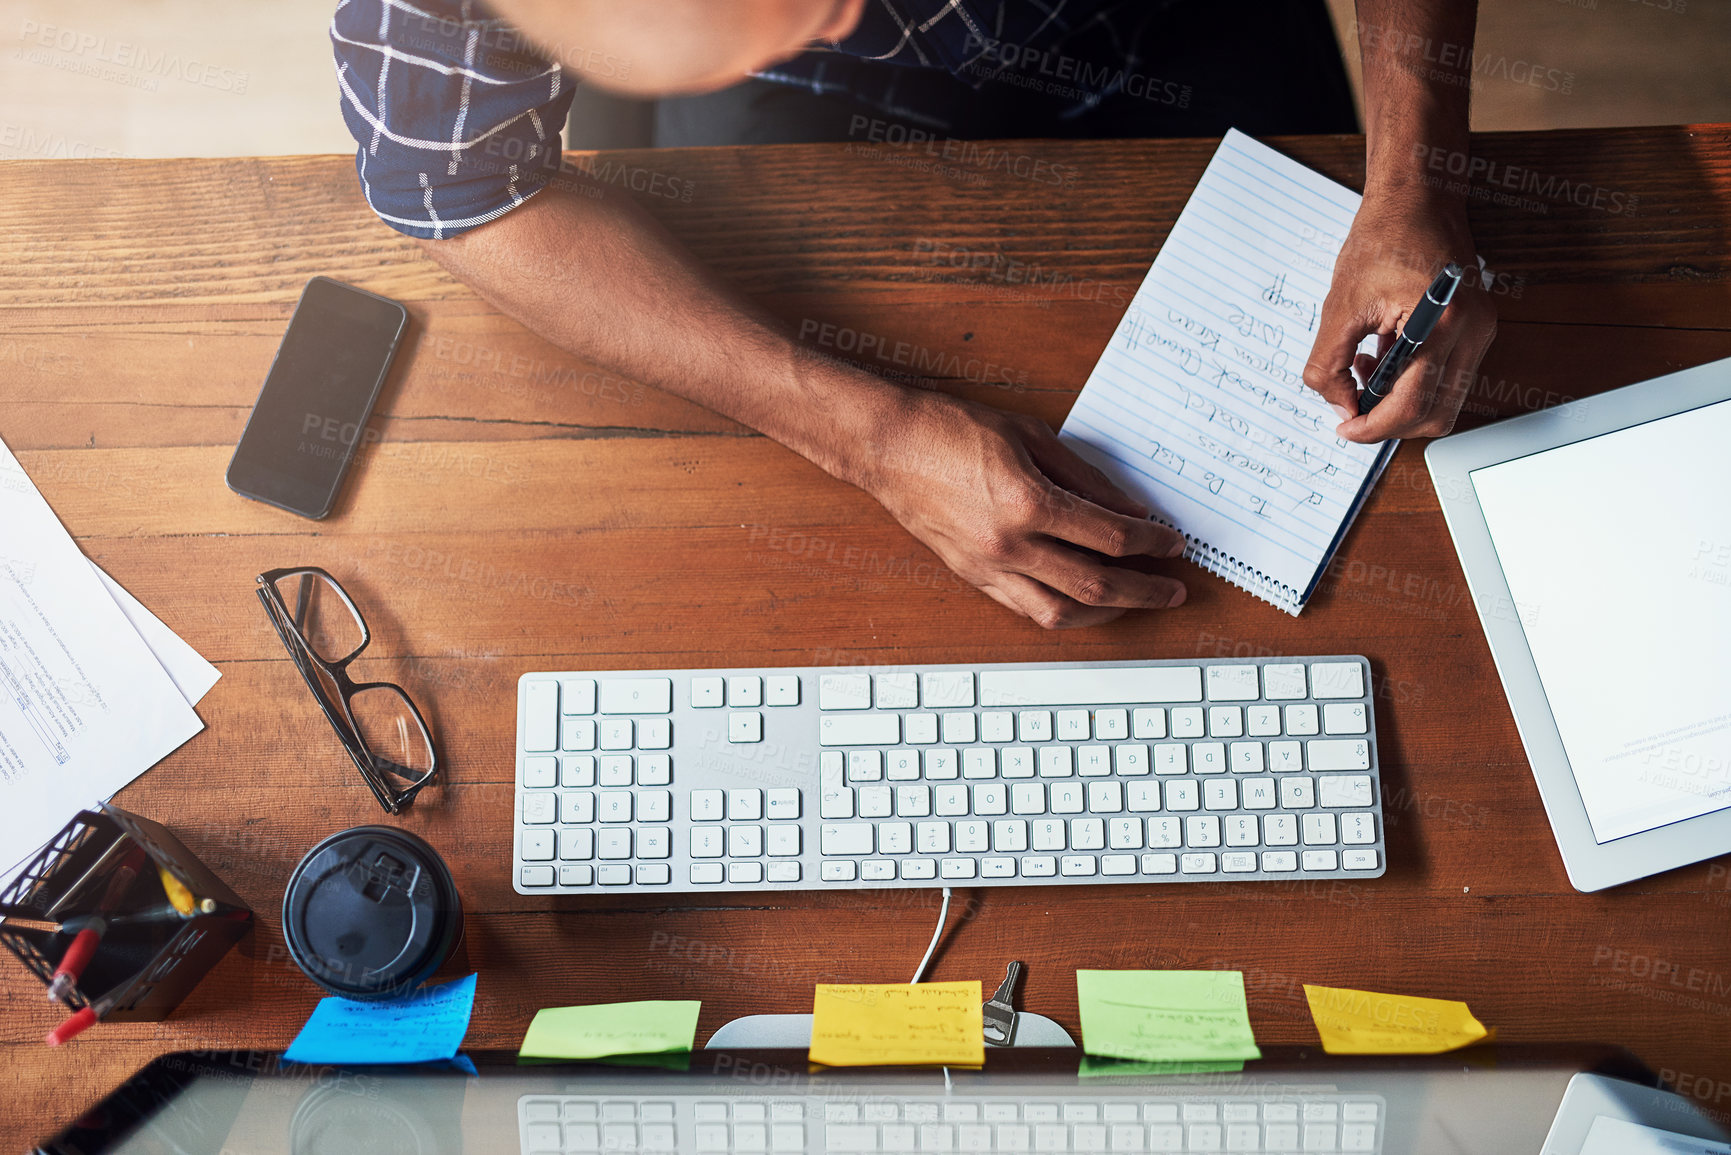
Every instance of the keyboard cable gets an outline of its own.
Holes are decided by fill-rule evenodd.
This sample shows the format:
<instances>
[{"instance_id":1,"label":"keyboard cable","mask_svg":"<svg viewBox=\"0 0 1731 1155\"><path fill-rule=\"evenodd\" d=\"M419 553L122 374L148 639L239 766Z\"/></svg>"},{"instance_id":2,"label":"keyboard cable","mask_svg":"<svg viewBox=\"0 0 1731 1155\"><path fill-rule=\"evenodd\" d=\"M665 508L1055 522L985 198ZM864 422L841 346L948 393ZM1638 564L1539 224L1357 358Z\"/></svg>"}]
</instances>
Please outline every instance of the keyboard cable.
<instances>
[{"instance_id":1,"label":"keyboard cable","mask_svg":"<svg viewBox=\"0 0 1731 1155\"><path fill-rule=\"evenodd\" d=\"M942 889L942 901L936 927L924 956L910 981L910 985L918 984L924 975L942 935L946 922L952 894L951 888L947 886Z\"/></svg>"}]
</instances>

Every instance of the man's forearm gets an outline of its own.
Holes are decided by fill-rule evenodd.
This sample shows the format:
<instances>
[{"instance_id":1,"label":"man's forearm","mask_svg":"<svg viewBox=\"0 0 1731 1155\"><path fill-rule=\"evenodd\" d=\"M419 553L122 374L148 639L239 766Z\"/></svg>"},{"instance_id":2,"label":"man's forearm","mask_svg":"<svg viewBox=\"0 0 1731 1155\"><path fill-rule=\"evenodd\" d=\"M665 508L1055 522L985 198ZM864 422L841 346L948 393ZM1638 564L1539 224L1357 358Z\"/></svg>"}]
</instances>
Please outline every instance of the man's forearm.
<instances>
[{"instance_id":1,"label":"man's forearm","mask_svg":"<svg viewBox=\"0 0 1731 1155\"><path fill-rule=\"evenodd\" d=\"M803 349L774 320L703 266L644 211L610 188L599 198L580 197L553 186L498 220L452 239L422 243L443 267L535 333L593 364L691 400L773 437L838 477L859 485L871 459L870 444L878 431L894 421L907 396L902 388Z\"/></svg>"},{"instance_id":2,"label":"man's forearm","mask_svg":"<svg viewBox=\"0 0 1731 1155\"><path fill-rule=\"evenodd\" d=\"M1364 81L1367 148L1367 194L1431 200L1452 198L1424 184L1425 157L1437 151L1466 154L1468 146L1468 115L1477 3L1473 0L1357 0L1357 15Z\"/></svg>"}]
</instances>

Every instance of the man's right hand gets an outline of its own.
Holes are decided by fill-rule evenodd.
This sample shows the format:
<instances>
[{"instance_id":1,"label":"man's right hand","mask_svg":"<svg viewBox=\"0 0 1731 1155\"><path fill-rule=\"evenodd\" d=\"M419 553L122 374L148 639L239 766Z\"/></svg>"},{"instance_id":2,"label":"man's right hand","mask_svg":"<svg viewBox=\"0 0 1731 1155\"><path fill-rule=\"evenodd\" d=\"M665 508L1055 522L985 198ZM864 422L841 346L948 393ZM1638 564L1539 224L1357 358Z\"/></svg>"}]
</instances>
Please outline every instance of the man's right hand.
<instances>
[{"instance_id":1,"label":"man's right hand","mask_svg":"<svg viewBox=\"0 0 1731 1155\"><path fill-rule=\"evenodd\" d=\"M939 394L909 389L905 412L864 450L877 456L858 470L862 486L955 572L1001 603L1049 629L1105 624L1132 608L1163 608L1183 603L1187 591L1180 581L1112 564L1111 559L1138 556L1169 559L1182 553L1186 542L1178 532L1146 520L1148 511L1062 443L1043 421Z\"/></svg>"}]
</instances>

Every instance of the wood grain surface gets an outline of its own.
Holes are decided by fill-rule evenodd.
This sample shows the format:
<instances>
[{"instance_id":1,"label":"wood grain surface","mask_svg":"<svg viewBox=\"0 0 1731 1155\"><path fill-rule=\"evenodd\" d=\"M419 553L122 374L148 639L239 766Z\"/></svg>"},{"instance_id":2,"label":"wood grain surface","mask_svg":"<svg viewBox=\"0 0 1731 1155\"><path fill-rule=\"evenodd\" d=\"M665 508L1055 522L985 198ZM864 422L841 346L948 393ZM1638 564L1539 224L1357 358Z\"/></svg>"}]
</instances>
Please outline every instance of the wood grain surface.
<instances>
[{"instance_id":1,"label":"wood grain surface","mask_svg":"<svg viewBox=\"0 0 1731 1155\"><path fill-rule=\"evenodd\" d=\"M996 982L1011 957L1028 962L1024 1004L1076 1028L1076 967L1233 967L1244 971L1257 1035L1269 1044L1314 1042L1302 982L1462 998L1506 1040L1622 1043L1656 1069L1723 1087L1731 1077L1731 873L1722 859L1591 896L1568 885L1420 453L1403 445L1312 604L1296 620L1193 568L1185 606L1088 631L1047 634L955 580L870 500L767 439L687 403L579 364L495 313L367 211L349 159L0 162L0 431L83 548L223 671L200 708L207 731L119 794L119 804L166 824L255 907L258 928L166 1022L105 1025L60 1052L39 1043L56 1018L21 967L0 965L0 1141L15 1146L52 1132L154 1055L183 1048L286 1046L320 994L285 958L278 915L285 876L314 841L382 815L317 712L253 597L253 575L268 567L316 563L339 575L366 609L375 634L365 671L408 685L439 734L449 774L401 820L446 855L469 911L464 951L447 973L481 972L470 1046L514 1048L537 1006L660 996L702 998L701 1038L738 1014L806 1010L816 980L904 981L936 917L936 891L565 899L518 897L508 882L515 679L527 669L1094 659L1364 652L1375 669L1391 868L1377 881L965 890L932 977ZM680 197L636 194L680 239L822 349L867 332L913 351L869 367L1060 423L1215 146L1212 141L997 145L1046 165L950 163L902 148L846 144L610 154L603 172L662 174ZM1535 195L1474 201L1475 234L1499 279L1500 333L1465 410L1462 428L1731 354L1731 127L1478 136L1475 155L1536 173ZM221 475L302 285L320 273L405 301L412 329L337 514L316 524L235 497ZM1359 188L1361 137L1275 140L1300 161ZM1640 526L1605 526L1605 550L1639 548ZM1041 269L1033 279L990 275L1015 260ZM1015 175L1059 167L1059 184Z\"/></svg>"}]
</instances>

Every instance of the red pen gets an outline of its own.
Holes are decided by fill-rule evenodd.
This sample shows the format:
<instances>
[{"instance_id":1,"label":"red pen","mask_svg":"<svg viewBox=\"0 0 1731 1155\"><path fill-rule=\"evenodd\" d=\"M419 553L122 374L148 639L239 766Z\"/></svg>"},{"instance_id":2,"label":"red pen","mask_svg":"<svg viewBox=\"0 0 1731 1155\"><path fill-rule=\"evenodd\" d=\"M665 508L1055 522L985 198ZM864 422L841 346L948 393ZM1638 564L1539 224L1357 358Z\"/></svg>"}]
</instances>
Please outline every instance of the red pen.
<instances>
[{"instance_id":1,"label":"red pen","mask_svg":"<svg viewBox=\"0 0 1731 1155\"><path fill-rule=\"evenodd\" d=\"M145 859L144 850L135 846L130 850L112 875L94 914L88 917L61 958L51 978L48 995L50 1001L64 1003L97 949L107 925L106 918L125 896ZM86 1022L77 1029L81 1030L91 1024ZM76 1030L65 1036L70 1039Z\"/></svg>"},{"instance_id":2,"label":"red pen","mask_svg":"<svg viewBox=\"0 0 1731 1155\"><path fill-rule=\"evenodd\" d=\"M114 999L103 999L78 1011L71 1015L45 1037L45 1044L51 1047L59 1046L71 1040L93 1025L112 1008Z\"/></svg>"}]
</instances>

